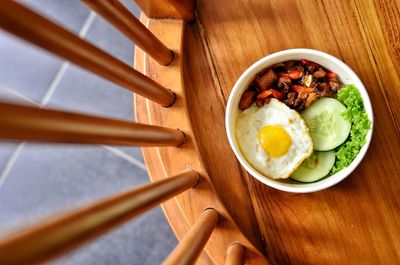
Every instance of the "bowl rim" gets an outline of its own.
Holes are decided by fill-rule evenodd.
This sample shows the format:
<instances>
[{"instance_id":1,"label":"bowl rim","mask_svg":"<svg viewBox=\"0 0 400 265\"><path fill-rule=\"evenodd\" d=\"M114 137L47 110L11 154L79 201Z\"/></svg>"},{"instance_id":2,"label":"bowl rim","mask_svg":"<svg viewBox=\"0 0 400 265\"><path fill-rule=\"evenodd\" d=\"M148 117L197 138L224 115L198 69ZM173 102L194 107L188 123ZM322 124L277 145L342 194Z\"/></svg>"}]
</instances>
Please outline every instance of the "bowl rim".
<instances>
[{"instance_id":1,"label":"bowl rim","mask_svg":"<svg viewBox=\"0 0 400 265\"><path fill-rule=\"evenodd\" d=\"M341 181L351 174L356 169L363 159L369 147L373 132L374 121L372 105L367 91L361 80L349 66L339 59L327 53L318 50L302 48L284 50L270 54L257 61L244 71L235 84L229 96L225 114L225 125L229 143L237 159L250 175L265 184L278 190L295 193L306 193L319 191L333 186ZM309 55L319 57L341 67L350 76L352 81L344 84L357 83L356 87L360 92L363 99L365 109L371 122L371 126L366 138L366 142L350 165L333 175L318 181L310 183L286 183L268 178L263 175L254 168L246 159L235 142L235 133L230 129L232 122L236 123L236 116L233 122L231 112L238 111L236 106L234 106L234 99L240 95L244 91L243 86L248 86L243 84L248 80L251 75L253 77L263 69L273 64L273 63L268 64L269 61L288 55L297 56L301 55L305 60ZM282 59L283 62L291 59ZM334 71L335 69L330 69Z\"/></svg>"}]
</instances>

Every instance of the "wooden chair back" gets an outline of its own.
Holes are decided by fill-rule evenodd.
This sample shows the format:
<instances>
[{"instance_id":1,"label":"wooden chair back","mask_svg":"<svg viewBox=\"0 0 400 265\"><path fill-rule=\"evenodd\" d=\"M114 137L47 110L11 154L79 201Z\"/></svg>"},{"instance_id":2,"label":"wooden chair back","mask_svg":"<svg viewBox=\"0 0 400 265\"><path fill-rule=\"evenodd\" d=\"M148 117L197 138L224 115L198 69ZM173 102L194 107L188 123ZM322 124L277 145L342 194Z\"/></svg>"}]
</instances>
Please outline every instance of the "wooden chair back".
<instances>
[{"instance_id":1,"label":"wooden chair back","mask_svg":"<svg viewBox=\"0 0 400 265\"><path fill-rule=\"evenodd\" d=\"M173 18L173 21L150 20L143 13L142 22L137 19L117 0L81 0L88 6L136 44L135 69L124 63L74 34L16 2L4 0L0 6L0 27L5 30L50 52L84 68L135 93L137 120L145 123L112 119L62 111L0 102L0 138L4 140L17 140L62 143L101 144L159 147L159 156L149 152L145 162L150 165L153 183L129 190L42 222L30 228L16 232L0 240L0 264L30 264L47 261L100 235L163 202L167 215L176 214L172 223L177 235L183 239L163 264L193 264L200 255L203 262L224 263L225 257L228 264L244 264L245 254L252 263L267 263L262 251L244 236L216 194L196 147L186 104L184 87L181 82L183 77L182 44L185 24L195 18L195 1L189 0L136 1L147 15L160 18ZM167 72L162 76L152 78L142 61L147 55L151 56L151 72L160 67ZM162 124L154 124L153 114L162 117ZM171 34L160 36L162 27L168 27ZM206 253L201 254L207 242ZM150 113L142 108L151 108ZM226 254L220 255L221 248ZM174 196L174 200L166 201Z\"/></svg>"}]
</instances>

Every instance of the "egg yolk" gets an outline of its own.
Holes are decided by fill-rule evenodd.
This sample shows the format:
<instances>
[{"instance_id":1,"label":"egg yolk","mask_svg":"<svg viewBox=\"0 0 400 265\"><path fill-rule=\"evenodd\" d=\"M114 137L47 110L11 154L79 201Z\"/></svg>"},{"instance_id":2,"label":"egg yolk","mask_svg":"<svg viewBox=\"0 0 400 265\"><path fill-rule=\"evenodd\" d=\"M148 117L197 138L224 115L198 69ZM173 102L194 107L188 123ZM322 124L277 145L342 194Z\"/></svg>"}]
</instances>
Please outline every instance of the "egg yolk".
<instances>
[{"instance_id":1,"label":"egg yolk","mask_svg":"<svg viewBox=\"0 0 400 265\"><path fill-rule=\"evenodd\" d=\"M259 133L258 136L259 141L265 152L266 152L272 157L279 157L287 153L292 143L292 139L285 129L281 126L277 125L267 125L262 128Z\"/></svg>"}]
</instances>

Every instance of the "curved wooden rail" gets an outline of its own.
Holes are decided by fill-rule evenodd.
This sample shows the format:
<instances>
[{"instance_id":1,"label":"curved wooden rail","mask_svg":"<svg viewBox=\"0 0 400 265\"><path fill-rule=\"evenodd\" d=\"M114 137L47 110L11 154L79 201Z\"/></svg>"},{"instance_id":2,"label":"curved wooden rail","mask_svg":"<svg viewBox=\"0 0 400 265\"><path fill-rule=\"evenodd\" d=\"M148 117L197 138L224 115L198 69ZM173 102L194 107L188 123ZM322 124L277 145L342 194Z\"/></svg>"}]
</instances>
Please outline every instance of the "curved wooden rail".
<instances>
[{"instance_id":1,"label":"curved wooden rail","mask_svg":"<svg viewBox=\"0 0 400 265\"><path fill-rule=\"evenodd\" d=\"M145 74L166 87L174 87L178 98L174 108L163 108L146 99L139 96L135 96L135 108L136 120L140 122L175 127L179 125L187 137L187 143L179 149L152 148L152 149L143 148L143 152L150 176L153 182L169 175L172 170L178 170L190 167L199 172L203 180L197 189L189 191L175 200L162 204L165 213L177 237L181 239L187 234L190 228L197 221L197 213L206 208L212 207L219 212L222 220L213 232L209 241L205 246L206 256L202 255L199 260L203 264L225 264L226 251L232 243L238 242L247 248L247 264L269 264L260 250L262 248L258 237L252 236L255 230L251 229L244 235L240 230L238 224L234 221L215 191L211 181L212 176L207 173L206 165L202 161L191 122L191 118L189 110L187 97L190 93L184 85L183 75L189 58L185 58L185 53L182 49L187 44L183 37L190 36L185 31L185 23L181 21L163 20L151 20L142 14L141 21L164 43L173 50L177 56L173 63L167 67L163 67L139 49L135 49L135 69ZM241 193L239 188L239 193L232 197L237 208L244 212L248 210L250 219L252 214L248 199L242 200L245 193ZM247 218L243 218L239 220L241 227L251 227L251 221ZM200 67L198 60L206 60L195 55L190 63L193 68L192 63ZM199 56L204 55L202 50L192 51L192 55L199 51ZM230 194L238 190L225 190ZM231 181L235 181L238 176L232 176ZM204 78L208 78L209 72L205 72ZM162 34L167 30L169 34ZM222 161L216 161L221 165ZM212 175L217 171L211 171Z\"/></svg>"}]
</instances>

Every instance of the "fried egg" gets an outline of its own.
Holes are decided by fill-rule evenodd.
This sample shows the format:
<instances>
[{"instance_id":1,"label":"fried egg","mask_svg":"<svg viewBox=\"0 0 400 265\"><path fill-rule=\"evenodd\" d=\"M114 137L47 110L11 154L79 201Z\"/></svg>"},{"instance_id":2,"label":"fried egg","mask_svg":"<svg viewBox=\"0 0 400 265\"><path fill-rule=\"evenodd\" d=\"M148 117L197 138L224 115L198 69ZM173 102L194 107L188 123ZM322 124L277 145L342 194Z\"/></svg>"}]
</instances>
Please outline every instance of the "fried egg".
<instances>
[{"instance_id":1,"label":"fried egg","mask_svg":"<svg viewBox=\"0 0 400 265\"><path fill-rule=\"evenodd\" d=\"M267 177L274 179L284 179L289 177L292 172L296 170L303 160L311 155L313 148L313 144L306 124L297 111L291 109L283 103L276 99L271 99L271 101L262 107L258 107L254 104L240 113L237 120L236 127L236 137L242 152L248 162L258 171Z\"/></svg>"}]
</instances>

